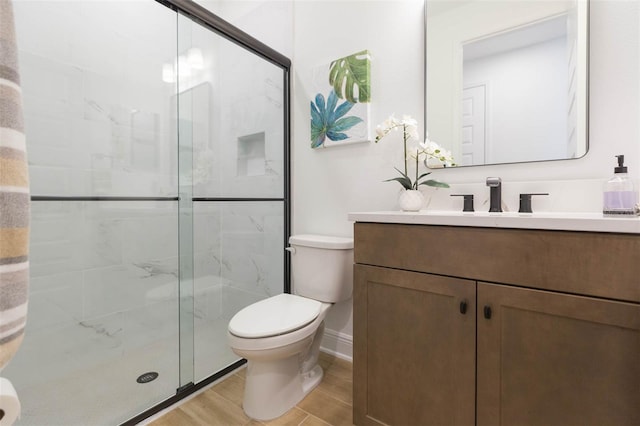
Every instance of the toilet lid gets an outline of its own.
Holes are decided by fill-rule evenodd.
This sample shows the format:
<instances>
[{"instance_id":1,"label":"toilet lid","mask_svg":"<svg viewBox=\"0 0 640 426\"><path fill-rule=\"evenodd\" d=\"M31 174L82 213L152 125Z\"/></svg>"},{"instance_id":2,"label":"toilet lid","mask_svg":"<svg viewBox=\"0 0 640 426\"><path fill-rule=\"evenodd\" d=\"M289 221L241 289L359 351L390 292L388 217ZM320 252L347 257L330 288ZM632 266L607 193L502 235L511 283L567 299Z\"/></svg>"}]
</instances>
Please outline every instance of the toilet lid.
<instances>
[{"instance_id":1,"label":"toilet lid","mask_svg":"<svg viewBox=\"0 0 640 426\"><path fill-rule=\"evenodd\" d=\"M322 302L290 294L281 294L263 300L246 307L234 315L229 324L229 331L238 337L255 338L274 336L287 333L305 326L314 320L320 313Z\"/></svg>"}]
</instances>

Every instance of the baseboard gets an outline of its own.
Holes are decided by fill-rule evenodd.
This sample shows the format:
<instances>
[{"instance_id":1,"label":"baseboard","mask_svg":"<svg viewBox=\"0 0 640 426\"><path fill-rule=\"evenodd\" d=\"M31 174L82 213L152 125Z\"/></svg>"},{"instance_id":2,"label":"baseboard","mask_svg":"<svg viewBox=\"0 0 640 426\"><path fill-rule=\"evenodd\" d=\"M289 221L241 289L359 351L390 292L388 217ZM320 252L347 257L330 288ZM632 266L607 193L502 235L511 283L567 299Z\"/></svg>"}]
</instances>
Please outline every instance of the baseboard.
<instances>
[{"instance_id":1,"label":"baseboard","mask_svg":"<svg viewBox=\"0 0 640 426\"><path fill-rule=\"evenodd\" d=\"M342 359L352 362L353 358L353 337L350 335L342 333L329 329L325 329L321 345L321 350Z\"/></svg>"}]
</instances>

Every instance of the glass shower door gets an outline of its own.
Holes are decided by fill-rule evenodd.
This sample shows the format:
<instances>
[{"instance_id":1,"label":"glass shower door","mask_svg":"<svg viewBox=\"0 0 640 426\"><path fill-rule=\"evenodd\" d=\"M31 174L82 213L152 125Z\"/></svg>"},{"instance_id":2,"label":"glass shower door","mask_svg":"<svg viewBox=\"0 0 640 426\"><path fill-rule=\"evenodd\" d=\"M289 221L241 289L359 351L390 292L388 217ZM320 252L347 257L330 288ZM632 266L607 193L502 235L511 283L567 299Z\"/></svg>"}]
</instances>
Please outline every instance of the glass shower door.
<instances>
[{"instance_id":1,"label":"glass shower door","mask_svg":"<svg viewBox=\"0 0 640 426\"><path fill-rule=\"evenodd\" d=\"M215 32L205 19L192 19L178 11L183 1L80 1L14 0L22 83L32 199L30 312L23 346L2 374L13 382L22 400L22 417L16 426L54 424L77 425L119 424L213 379L240 359L227 346L226 331L229 318L246 305L284 291L288 274L284 249L288 232L288 138L287 69Z\"/></svg>"},{"instance_id":2,"label":"glass shower door","mask_svg":"<svg viewBox=\"0 0 640 426\"><path fill-rule=\"evenodd\" d=\"M171 98L176 86L162 81L163 63L172 62L176 51L177 13L155 1L119 2L38 1L14 1L32 194L31 269L29 312L24 342L17 355L2 373L12 381L22 401L22 417L16 426L53 424L76 425L118 424L175 394L178 384L178 195L175 182L177 140L171 136Z\"/></svg>"},{"instance_id":3,"label":"glass shower door","mask_svg":"<svg viewBox=\"0 0 640 426\"><path fill-rule=\"evenodd\" d=\"M181 348L181 354L192 349L194 382L199 382L239 360L227 345L227 325L231 317L242 308L258 300L284 292L285 258L284 252L286 220L285 181L285 70L183 15L179 15L178 24L179 41L177 78L181 121L180 134L180 154L185 150L192 160L190 173L179 173L185 185L190 185L193 196L193 277L191 322L181 323L181 335L190 330L194 335L192 348ZM181 357L181 369L187 369L192 363Z\"/></svg>"}]
</instances>

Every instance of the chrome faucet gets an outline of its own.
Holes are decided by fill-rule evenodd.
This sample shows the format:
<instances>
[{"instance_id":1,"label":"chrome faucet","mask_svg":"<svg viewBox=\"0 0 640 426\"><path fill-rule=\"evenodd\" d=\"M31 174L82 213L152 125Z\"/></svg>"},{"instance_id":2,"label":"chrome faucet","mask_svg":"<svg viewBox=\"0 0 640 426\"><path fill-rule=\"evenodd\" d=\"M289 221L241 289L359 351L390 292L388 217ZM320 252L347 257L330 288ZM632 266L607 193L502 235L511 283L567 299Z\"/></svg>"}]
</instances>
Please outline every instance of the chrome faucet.
<instances>
[{"instance_id":1,"label":"chrome faucet","mask_svg":"<svg viewBox=\"0 0 640 426\"><path fill-rule=\"evenodd\" d=\"M498 177L488 177L486 180L486 185L490 187L490 207L489 212L502 212L501 203L501 179Z\"/></svg>"}]
</instances>

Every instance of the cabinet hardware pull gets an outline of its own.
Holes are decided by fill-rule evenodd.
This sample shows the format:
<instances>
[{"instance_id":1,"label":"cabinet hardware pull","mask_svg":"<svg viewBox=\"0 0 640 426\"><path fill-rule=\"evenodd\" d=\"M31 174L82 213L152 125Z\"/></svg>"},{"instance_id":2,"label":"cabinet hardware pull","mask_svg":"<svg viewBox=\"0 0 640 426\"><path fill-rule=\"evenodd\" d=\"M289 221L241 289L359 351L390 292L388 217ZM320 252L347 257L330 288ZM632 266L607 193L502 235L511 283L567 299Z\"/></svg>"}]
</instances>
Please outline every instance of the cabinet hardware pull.
<instances>
[{"instance_id":1,"label":"cabinet hardware pull","mask_svg":"<svg viewBox=\"0 0 640 426\"><path fill-rule=\"evenodd\" d=\"M484 316L486 319L490 319L492 314L492 311L490 306L486 305L485 307L484 305Z\"/></svg>"},{"instance_id":2,"label":"cabinet hardware pull","mask_svg":"<svg viewBox=\"0 0 640 426\"><path fill-rule=\"evenodd\" d=\"M467 303L466 301L462 301L461 303L460 301L460 313L462 314L466 314L467 310Z\"/></svg>"}]
</instances>

